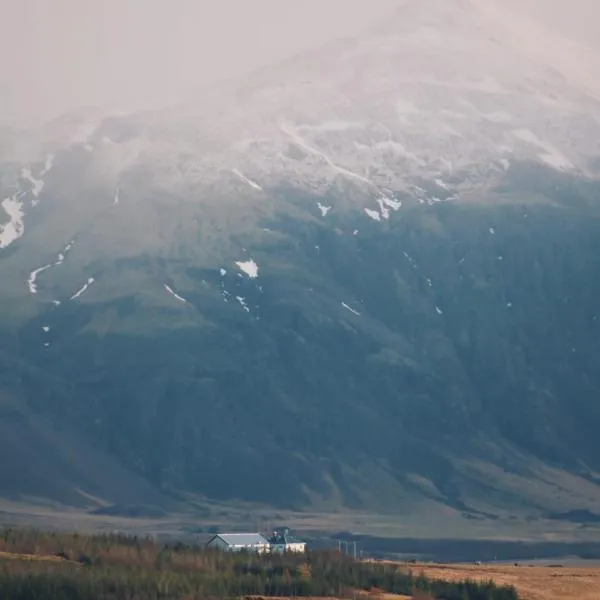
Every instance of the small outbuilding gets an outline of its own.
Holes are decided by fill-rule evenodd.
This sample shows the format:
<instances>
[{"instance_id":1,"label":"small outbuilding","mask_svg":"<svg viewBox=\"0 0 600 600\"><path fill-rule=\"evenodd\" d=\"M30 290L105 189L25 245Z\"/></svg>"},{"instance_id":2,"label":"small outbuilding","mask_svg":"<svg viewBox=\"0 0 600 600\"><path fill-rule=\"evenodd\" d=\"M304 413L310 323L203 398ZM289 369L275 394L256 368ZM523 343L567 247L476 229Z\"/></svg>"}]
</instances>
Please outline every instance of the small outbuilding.
<instances>
[{"instance_id":1,"label":"small outbuilding","mask_svg":"<svg viewBox=\"0 0 600 600\"><path fill-rule=\"evenodd\" d=\"M211 538L207 544L207 547L224 551L236 552L237 551L247 551L261 553L269 552L269 543L260 533L220 533Z\"/></svg>"},{"instance_id":2,"label":"small outbuilding","mask_svg":"<svg viewBox=\"0 0 600 600\"><path fill-rule=\"evenodd\" d=\"M275 531L269 540L270 551L274 553L282 553L287 552L304 553L306 550L306 543L291 535L291 534L288 528L283 528Z\"/></svg>"}]
</instances>

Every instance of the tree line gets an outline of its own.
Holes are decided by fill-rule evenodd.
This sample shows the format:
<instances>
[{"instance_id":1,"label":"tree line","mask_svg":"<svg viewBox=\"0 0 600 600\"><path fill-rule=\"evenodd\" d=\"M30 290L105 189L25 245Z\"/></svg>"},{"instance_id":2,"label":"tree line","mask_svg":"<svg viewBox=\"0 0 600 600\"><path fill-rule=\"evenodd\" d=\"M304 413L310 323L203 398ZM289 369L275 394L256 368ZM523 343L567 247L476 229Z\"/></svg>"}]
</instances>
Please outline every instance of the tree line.
<instances>
[{"instance_id":1,"label":"tree line","mask_svg":"<svg viewBox=\"0 0 600 600\"><path fill-rule=\"evenodd\" d=\"M450 600L519 600L516 591L512 588L474 581L450 582L429 579L423 575L397 565L359 561L335 551L310 551L305 554L261 555L246 552L228 553L188 544L165 544L155 540L121 535L80 535L6 529L0 535L0 599L5 600L165 600L236 599L246 597L329 597L355 599L363 595L375 597L385 592L427 598Z\"/></svg>"}]
</instances>

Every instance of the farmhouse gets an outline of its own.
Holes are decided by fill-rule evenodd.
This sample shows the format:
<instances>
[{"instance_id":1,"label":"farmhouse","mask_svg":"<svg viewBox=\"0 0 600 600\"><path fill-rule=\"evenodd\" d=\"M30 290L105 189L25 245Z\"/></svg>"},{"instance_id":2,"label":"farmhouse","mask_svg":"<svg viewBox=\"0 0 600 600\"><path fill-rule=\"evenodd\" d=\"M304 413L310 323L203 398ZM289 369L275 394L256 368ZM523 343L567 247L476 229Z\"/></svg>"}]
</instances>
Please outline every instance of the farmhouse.
<instances>
[{"instance_id":1,"label":"farmhouse","mask_svg":"<svg viewBox=\"0 0 600 600\"><path fill-rule=\"evenodd\" d=\"M275 553L294 552L303 553L306 549L306 543L299 540L291 535L289 529L283 528L275 531L269 540L270 551Z\"/></svg>"},{"instance_id":2,"label":"farmhouse","mask_svg":"<svg viewBox=\"0 0 600 600\"><path fill-rule=\"evenodd\" d=\"M207 547L229 552L244 551L251 551L259 553L269 552L269 542L263 536L258 533L223 533L215 535L207 544Z\"/></svg>"}]
</instances>

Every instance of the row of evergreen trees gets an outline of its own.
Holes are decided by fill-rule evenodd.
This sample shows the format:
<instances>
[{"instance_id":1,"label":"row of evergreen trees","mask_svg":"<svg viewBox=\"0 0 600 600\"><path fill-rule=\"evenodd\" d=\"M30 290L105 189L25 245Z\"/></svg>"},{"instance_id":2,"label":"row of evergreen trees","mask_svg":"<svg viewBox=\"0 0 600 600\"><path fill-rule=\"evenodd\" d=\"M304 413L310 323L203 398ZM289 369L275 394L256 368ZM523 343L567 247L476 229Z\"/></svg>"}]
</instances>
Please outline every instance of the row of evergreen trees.
<instances>
[{"instance_id":1,"label":"row of evergreen trees","mask_svg":"<svg viewBox=\"0 0 600 600\"><path fill-rule=\"evenodd\" d=\"M337 552L309 552L305 555L259 555L251 553L224 553L191 545L164 545L153 540L114 535L96 536L67 535L31 531L5 530L0 537L0 599L5 600L143 600L181 600L236 598L247 596L286 597L306 597L310 596L352 598L362 595L376 596L381 592L411 595L448 600L518 600L515 590L490 583L436 581L389 564L357 561Z\"/></svg>"}]
</instances>

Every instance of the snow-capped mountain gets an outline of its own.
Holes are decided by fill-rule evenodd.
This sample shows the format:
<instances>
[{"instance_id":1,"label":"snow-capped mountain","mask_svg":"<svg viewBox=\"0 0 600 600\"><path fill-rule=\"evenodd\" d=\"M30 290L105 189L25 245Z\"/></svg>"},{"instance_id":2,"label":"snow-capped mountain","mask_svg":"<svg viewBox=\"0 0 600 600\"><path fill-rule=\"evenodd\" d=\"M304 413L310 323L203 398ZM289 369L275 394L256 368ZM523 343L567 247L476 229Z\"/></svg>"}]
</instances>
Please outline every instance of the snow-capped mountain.
<instances>
[{"instance_id":1,"label":"snow-capped mountain","mask_svg":"<svg viewBox=\"0 0 600 600\"><path fill-rule=\"evenodd\" d=\"M176 108L130 115L84 112L54 122L44 130L3 137L1 158L0 265L0 327L12 345L0 350L0 385L39 414L86 437L155 485L282 504L332 501L397 510L427 500L479 515L510 504L526 511L593 506L600 494L595 484L598 375L597 251L600 240L600 93L591 74L600 72L598 55L501 11L485 0L405 1L392 16L363 34L210 89ZM569 484L553 488L541 469L560 469Z\"/></svg>"}]
</instances>

